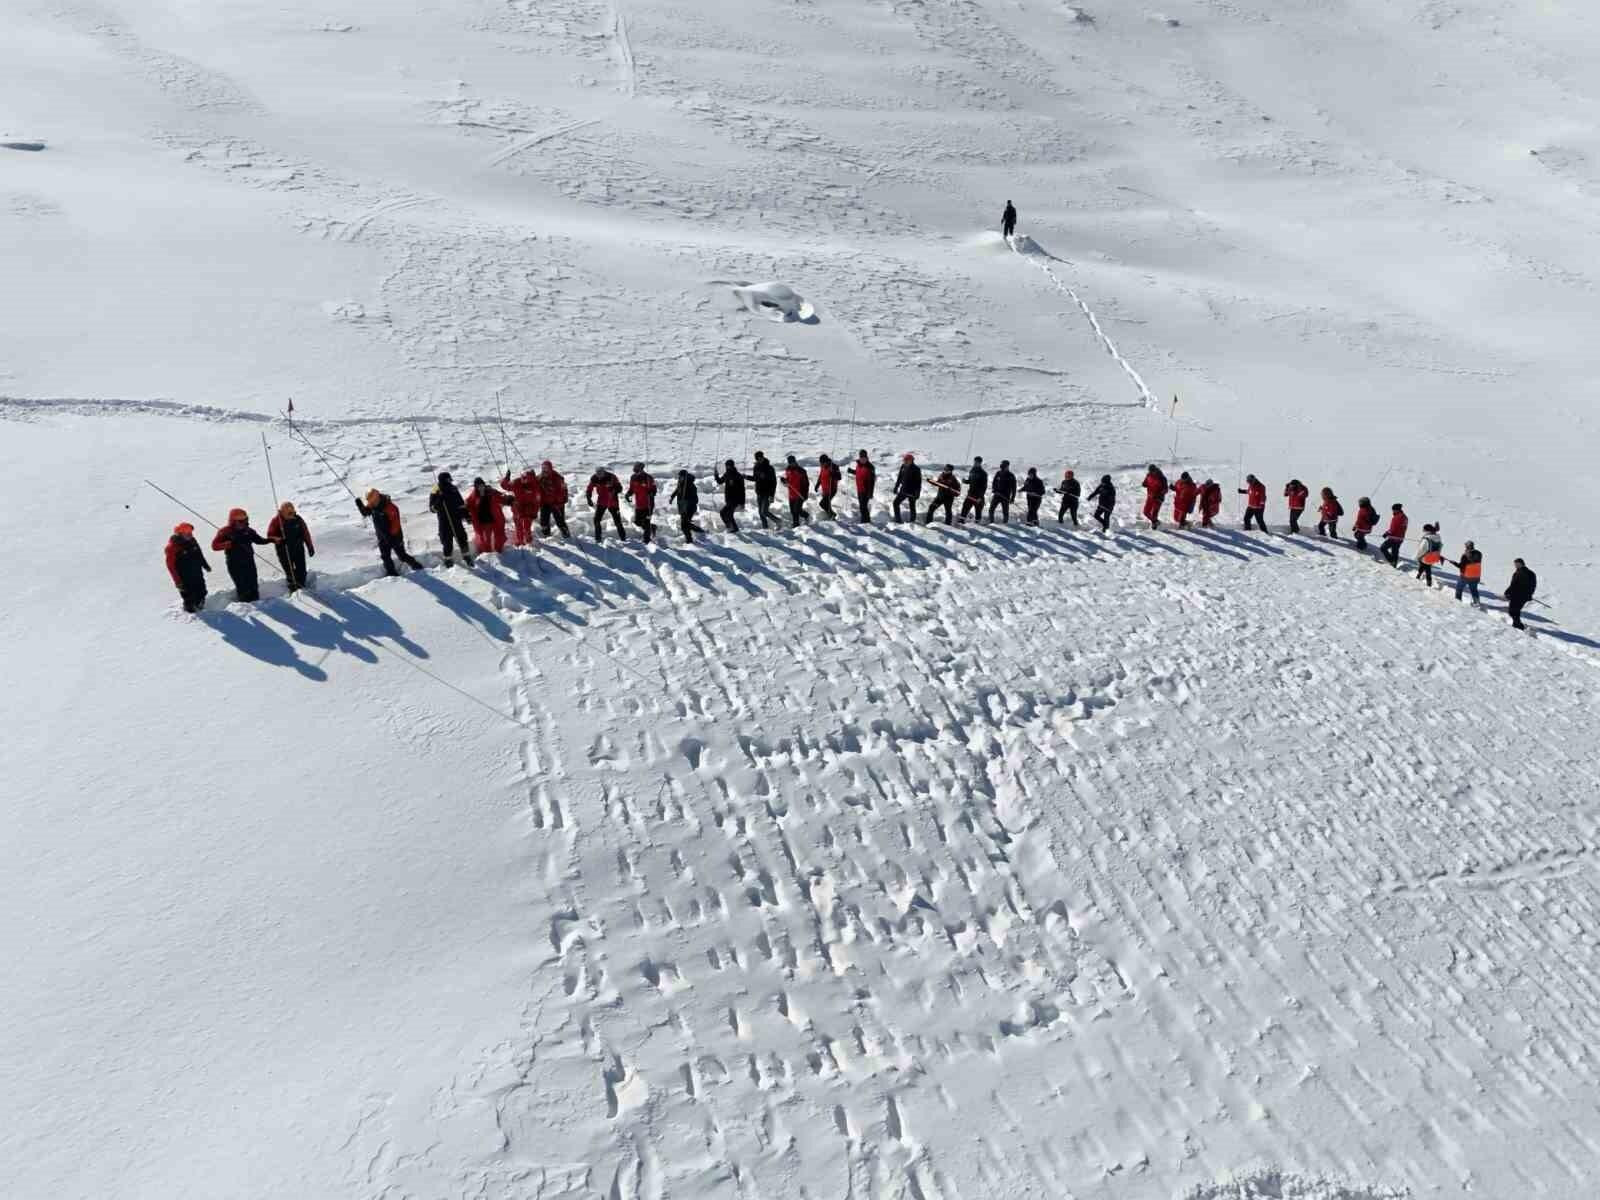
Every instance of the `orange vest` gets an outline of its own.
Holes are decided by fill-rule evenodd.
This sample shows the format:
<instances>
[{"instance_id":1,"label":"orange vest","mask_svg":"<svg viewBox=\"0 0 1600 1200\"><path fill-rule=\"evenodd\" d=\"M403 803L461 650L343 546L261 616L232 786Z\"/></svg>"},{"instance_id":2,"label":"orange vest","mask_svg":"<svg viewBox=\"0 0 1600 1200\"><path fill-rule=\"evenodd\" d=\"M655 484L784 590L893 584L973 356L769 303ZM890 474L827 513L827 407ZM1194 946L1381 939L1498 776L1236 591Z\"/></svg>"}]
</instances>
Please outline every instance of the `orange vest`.
<instances>
[{"instance_id":1,"label":"orange vest","mask_svg":"<svg viewBox=\"0 0 1600 1200\"><path fill-rule=\"evenodd\" d=\"M1475 581L1481 578L1482 565L1480 561L1468 563L1462 568L1462 577L1467 580L1471 581Z\"/></svg>"}]
</instances>

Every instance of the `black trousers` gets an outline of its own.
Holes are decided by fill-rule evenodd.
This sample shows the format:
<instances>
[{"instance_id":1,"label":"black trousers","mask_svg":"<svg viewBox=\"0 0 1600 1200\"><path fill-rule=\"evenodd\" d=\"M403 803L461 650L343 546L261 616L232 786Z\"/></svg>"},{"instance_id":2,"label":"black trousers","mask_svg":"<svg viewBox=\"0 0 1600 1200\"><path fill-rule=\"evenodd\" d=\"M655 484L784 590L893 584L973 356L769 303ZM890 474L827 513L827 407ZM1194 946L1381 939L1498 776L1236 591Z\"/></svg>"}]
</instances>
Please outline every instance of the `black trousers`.
<instances>
[{"instance_id":1,"label":"black trousers","mask_svg":"<svg viewBox=\"0 0 1600 1200\"><path fill-rule=\"evenodd\" d=\"M1521 600L1508 600L1507 607L1514 628L1521 629L1526 629L1521 620L1521 615L1527 601Z\"/></svg>"},{"instance_id":2,"label":"black trousers","mask_svg":"<svg viewBox=\"0 0 1600 1200\"><path fill-rule=\"evenodd\" d=\"M725 530L737 533L739 528L734 514L739 506L726 502L719 512Z\"/></svg>"},{"instance_id":3,"label":"black trousers","mask_svg":"<svg viewBox=\"0 0 1600 1200\"><path fill-rule=\"evenodd\" d=\"M963 507L960 514L960 520L965 521L969 515L973 515L980 523L983 516L983 496L968 493L963 502Z\"/></svg>"},{"instance_id":4,"label":"black trousers","mask_svg":"<svg viewBox=\"0 0 1600 1200\"><path fill-rule=\"evenodd\" d=\"M858 493L858 504L860 520L864 523L870 523L871 497L870 495Z\"/></svg>"},{"instance_id":5,"label":"black trousers","mask_svg":"<svg viewBox=\"0 0 1600 1200\"><path fill-rule=\"evenodd\" d=\"M1062 522L1067 516L1071 517L1072 522L1076 527L1079 523L1078 514L1079 501L1077 497L1063 496L1058 510L1058 523Z\"/></svg>"},{"instance_id":6,"label":"black trousers","mask_svg":"<svg viewBox=\"0 0 1600 1200\"><path fill-rule=\"evenodd\" d=\"M204 608L207 594L207 590L204 580L200 579L179 588L180 594L185 611L191 613L200 611Z\"/></svg>"},{"instance_id":7,"label":"black trousers","mask_svg":"<svg viewBox=\"0 0 1600 1200\"><path fill-rule=\"evenodd\" d=\"M1432 565L1428 563L1419 561L1416 578L1424 579L1429 587L1433 587Z\"/></svg>"},{"instance_id":8,"label":"black trousers","mask_svg":"<svg viewBox=\"0 0 1600 1200\"><path fill-rule=\"evenodd\" d=\"M1303 510L1299 509L1289 508L1289 533L1299 533L1299 523Z\"/></svg>"},{"instance_id":9,"label":"black trousers","mask_svg":"<svg viewBox=\"0 0 1600 1200\"><path fill-rule=\"evenodd\" d=\"M459 544L463 556L470 564L473 556L464 523L459 514L449 514L442 512L437 515L438 530L445 565L452 565L455 544Z\"/></svg>"},{"instance_id":10,"label":"black trousers","mask_svg":"<svg viewBox=\"0 0 1600 1200\"><path fill-rule=\"evenodd\" d=\"M1038 516L1043 496L1027 495L1025 499L1027 508L1026 515L1026 524L1038 526Z\"/></svg>"},{"instance_id":11,"label":"black trousers","mask_svg":"<svg viewBox=\"0 0 1600 1200\"><path fill-rule=\"evenodd\" d=\"M1367 548L1366 531L1359 529L1353 530L1353 537L1355 545L1358 550L1365 551Z\"/></svg>"},{"instance_id":12,"label":"black trousers","mask_svg":"<svg viewBox=\"0 0 1600 1200\"><path fill-rule=\"evenodd\" d=\"M800 524L806 522L808 518L805 507L805 498L799 497L789 499L789 508L791 519L791 527L796 527Z\"/></svg>"},{"instance_id":13,"label":"black trousers","mask_svg":"<svg viewBox=\"0 0 1600 1200\"><path fill-rule=\"evenodd\" d=\"M1317 534L1328 537L1337 537L1337 519L1331 520L1319 520L1317 527Z\"/></svg>"},{"instance_id":14,"label":"black trousers","mask_svg":"<svg viewBox=\"0 0 1600 1200\"><path fill-rule=\"evenodd\" d=\"M235 586L237 601L254 602L259 600L259 580L253 556L249 560L235 564L231 562L228 565L229 574Z\"/></svg>"},{"instance_id":15,"label":"black trousers","mask_svg":"<svg viewBox=\"0 0 1600 1200\"><path fill-rule=\"evenodd\" d=\"M832 504L834 493L828 492L819 492L819 506L825 515L831 518L836 516Z\"/></svg>"},{"instance_id":16,"label":"black trousers","mask_svg":"<svg viewBox=\"0 0 1600 1200\"><path fill-rule=\"evenodd\" d=\"M1108 531L1110 521L1112 513L1111 508L1098 507L1094 515L1095 519L1100 525L1103 532Z\"/></svg>"},{"instance_id":17,"label":"black trousers","mask_svg":"<svg viewBox=\"0 0 1600 1200\"><path fill-rule=\"evenodd\" d=\"M1386 537L1383 541L1380 548L1383 557L1392 566L1398 568L1399 564L1400 550L1402 544L1400 540Z\"/></svg>"},{"instance_id":18,"label":"black trousers","mask_svg":"<svg viewBox=\"0 0 1600 1200\"><path fill-rule=\"evenodd\" d=\"M649 508L640 509L636 507L632 521L635 526L641 530L642 538L647 543L651 540L655 527L652 520L653 510Z\"/></svg>"},{"instance_id":19,"label":"black trousers","mask_svg":"<svg viewBox=\"0 0 1600 1200\"><path fill-rule=\"evenodd\" d=\"M287 577L289 589L293 591L306 586L308 576L306 553L304 543L295 543L279 542L275 547L277 558Z\"/></svg>"},{"instance_id":20,"label":"black trousers","mask_svg":"<svg viewBox=\"0 0 1600 1200\"><path fill-rule=\"evenodd\" d=\"M405 565L414 570L421 570L423 565L406 551L403 535L391 535L390 539L379 542L379 550L387 575L398 575L392 556L397 556Z\"/></svg>"},{"instance_id":21,"label":"black trousers","mask_svg":"<svg viewBox=\"0 0 1600 1200\"><path fill-rule=\"evenodd\" d=\"M598 542L603 540L602 533L602 524L607 513L612 517L619 540L627 540L620 515L619 507L597 507L594 513L594 522L595 540Z\"/></svg>"},{"instance_id":22,"label":"black trousers","mask_svg":"<svg viewBox=\"0 0 1600 1200\"><path fill-rule=\"evenodd\" d=\"M1244 519L1243 526L1244 530L1251 530L1253 520L1257 529L1263 532L1268 532L1264 519L1264 508L1258 507L1246 507L1244 511Z\"/></svg>"},{"instance_id":23,"label":"black trousers","mask_svg":"<svg viewBox=\"0 0 1600 1200\"><path fill-rule=\"evenodd\" d=\"M896 494L893 501L893 514L895 522L901 522L906 519L902 513L902 505L908 506L910 510L910 519L914 524L916 520L917 495L912 494Z\"/></svg>"},{"instance_id":24,"label":"black trousers","mask_svg":"<svg viewBox=\"0 0 1600 1200\"><path fill-rule=\"evenodd\" d=\"M693 523L693 514L680 514L680 529L683 537L686 543L693 543L693 534L695 527Z\"/></svg>"},{"instance_id":25,"label":"black trousers","mask_svg":"<svg viewBox=\"0 0 1600 1200\"><path fill-rule=\"evenodd\" d=\"M935 513L942 507L945 515L945 523L948 525L952 523L954 493L941 489L930 504L926 516L925 523L931 524Z\"/></svg>"},{"instance_id":26,"label":"black trousers","mask_svg":"<svg viewBox=\"0 0 1600 1200\"><path fill-rule=\"evenodd\" d=\"M993 522L996 509L1000 509L1002 516L1002 523L1009 523L1009 513L1012 499L993 496L990 501L988 512L988 519Z\"/></svg>"},{"instance_id":27,"label":"black trousers","mask_svg":"<svg viewBox=\"0 0 1600 1200\"><path fill-rule=\"evenodd\" d=\"M757 505L762 529L769 528L769 522L776 523L777 519L771 512L771 506L775 499L775 492L764 492L757 490Z\"/></svg>"},{"instance_id":28,"label":"black trousers","mask_svg":"<svg viewBox=\"0 0 1600 1200\"><path fill-rule=\"evenodd\" d=\"M559 506L541 503L539 514L539 519L542 533L546 536L550 534L552 522L559 528L563 538L570 538L570 533L564 515L564 506Z\"/></svg>"}]
</instances>

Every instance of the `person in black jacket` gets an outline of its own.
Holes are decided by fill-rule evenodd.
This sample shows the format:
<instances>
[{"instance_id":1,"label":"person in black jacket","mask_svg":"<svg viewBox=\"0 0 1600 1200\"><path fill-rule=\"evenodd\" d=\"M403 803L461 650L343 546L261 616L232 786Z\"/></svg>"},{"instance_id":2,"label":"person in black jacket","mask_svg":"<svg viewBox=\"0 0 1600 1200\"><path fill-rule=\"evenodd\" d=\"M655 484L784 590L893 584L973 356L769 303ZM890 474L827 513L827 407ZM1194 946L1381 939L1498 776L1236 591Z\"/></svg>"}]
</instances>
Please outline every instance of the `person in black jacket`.
<instances>
[{"instance_id":1,"label":"person in black jacket","mask_svg":"<svg viewBox=\"0 0 1600 1200\"><path fill-rule=\"evenodd\" d=\"M680 521L680 528L686 543L693 544L693 533L699 528L693 524L693 519L698 510L699 502L697 485L693 476L688 469L680 469L677 475L676 484L669 498L676 507Z\"/></svg>"},{"instance_id":2,"label":"person in black jacket","mask_svg":"<svg viewBox=\"0 0 1600 1200\"><path fill-rule=\"evenodd\" d=\"M265 536L274 544L279 563L285 573L290 591L295 591L306 586L308 578L307 557L315 555L315 547L308 527L291 502L284 501L280 506L278 512L269 523Z\"/></svg>"},{"instance_id":3,"label":"person in black jacket","mask_svg":"<svg viewBox=\"0 0 1600 1200\"><path fill-rule=\"evenodd\" d=\"M1482 608L1479 592L1483 558L1482 552L1477 549L1471 540L1465 542L1462 557L1458 560L1451 560L1459 572L1455 593L1455 598L1459 603L1464 591L1470 591L1474 608Z\"/></svg>"},{"instance_id":4,"label":"person in black jacket","mask_svg":"<svg viewBox=\"0 0 1600 1200\"><path fill-rule=\"evenodd\" d=\"M951 464L946 464L944 470L933 480L934 498L930 503L925 519L925 524L931 524L935 514L942 506L947 526L952 523L953 505L954 498L961 491L961 484Z\"/></svg>"},{"instance_id":5,"label":"person in black jacket","mask_svg":"<svg viewBox=\"0 0 1600 1200\"><path fill-rule=\"evenodd\" d=\"M360 498L355 501L358 512L371 521L386 574L393 576L399 573L392 560L396 556L412 570L422 570L422 565L406 550L402 521L398 508L391 498L376 489L369 489L364 503Z\"/></svg>"},{"instance_id":6,"label":"person in black jacket","mask_svg":"<svg viewBox=\"0 0 1600 1200\"><path fill-rule=\"evenodd\" d=\"M997 507L1002 511L1002 523L1009 523L1009 512L1017 491L1017 479L1010 467L1009 460L1002 460L991 481L991 498L988 511L988 519L992 524Z\"/></svg>"},{"instance_id":7,"label":"person in black jacket","mask_svg":"<svg viewBox=\"0 0 1600 1200\"><path fill-rule=\"evenodd\" d=\"M893 504L894 521L899 522L906 520L902 515L902 505L908 506L910 511L910 520L915 523L917 502L921 492L923 480L921 468L916 462L912 453L905 453L896 477Z\"/></svg>"},{"instance_id":8,"label":"person in black jacket","mask_svg":"<svg viewBox=\"0 0 1600 1200\"><path fill-rule=\"evenodd\" d=\"M1011 201L1008 200L1002 213L1002 232L1004 237L1010 238L1015 230L1017 219L1017 213Z\"/></svg>"},{"instance_id":9,"label":"person in black jacket","mask_svg":"<svg viewBox=\"0 0 1600 1200\"><path fill-rule=\"evenodd\" d=\"M1045 492L1045 483L1038 475L1036 467L1028 467L1021 489L1026 501L1026 524L1034 526L1038 525L1038 515Z\"/></svg>"},{"instance_id":10,"label":"person in black jacket","mask_svg":"<svg viewBox=\"0 0 1600 1200\"><path fill-rule=\"evenodd\" d=\"M870 508L876 485L876 468L870 460L867 450L861 448L855 463L848 468L854 479L861 521L865 523L871 523Z\"/></svg>"},{"instance_id":11,"label":"person in black jacket","mask_svg":"<svg viewBox=\"0 0 1600 1200\"><path fill-rule=\"evenodd\" d=\"M751 473L745 477L754 483L759 517L763 529L769 528L769 520L776 524L777 518L770 511L777 493L777 472L763 452L756 450Z\"/></svg>"},{"instance_id":12,"label":"person in black jacket","mask_svg":"<svg viewBox=\"0 0 1600 1200\"><path fill-rule=\"evenodd\" d=\"M1514 561L1514 573L1504 592L1514 629L1526 630L1521 620L1521 615L1524 608L1534 597L1537 585L1537 578L1534 572L1527 567L1523 559L1517 557Z\"/></svg>"},{"instance_id":13,"label":"person in black jacket","mask_svg":"<svg viewBox=\"0 0 1600 1200\"><path fill-rule=\"evenodd\" d=\"M176 525L165 549L165 560L169 574L180 594L185 612L194 613L204 609L207 592L205 575L212 569L194 535L194 525L185 522Z\"/></svg>"},{"instance_id":14,"label":"person in black jacket","mask_svg":"<svg viewBox=\"0 0 1600 1200\"><path fill-rule=\"evenodd\" d=\"M429 497L429 509L436 514L444 566L453 566L454 544L459 543L463 557L470 567L474 561L466 530L467 511L464 498L454 483L450 472L439 472L436 485Z\"/></svg>"},{"instance_id":15,"label":"person in black jacket","mask_svg":"<svg viewBox=\"0 0 1600 1200\"><path fill-rule=\"evenodd\" d=\"M1108 532L1110 520L1116 501L1116 490L1110 475L1103 475L1100 482L1087 498L1096 502L1097 506L1094 516L1101 526L1103 532Z\"/></svg>"},{"instance_id":16,"label":"person in black jacket","mask_svg":"<svg viewBox=\"0 0 1600 1200\"><path fill-rule=\"evenodd\" d=\"M270 544L268 540L251 527L245 510L236 507L230 511L228 524L218 529L213 539L212 550L223 552L228 572L235 585L237 600L247 602L259 601L259 583L253 546Z\"/></svg>"},{"instance_id":17,"label":"person in black jacket","mask_svg":"<svg viewBox=\"0 0 1600 1200\"><path fill-rule=\"evenodd\" d=\"M734 514L745 507L746 500L745 477L738 469L733 459L725 460L723 471L719 474L714 469L714 481L723 488L724 503L719 513L725 530L735 532L739 529Z\"/></svg>"},{"instance_id":18,"label":"person in black jacket","mask_svg":"<svg viewBox=\"0 0 1600 1200\"><path fill-rule=\"evenodd\" d=\"M960 521L965 522L969 514L981 523L983 516L983 501L988 488L988 473L982 464L982 458L979 456L974 458L966 480L966 492L960 516Z\"/></svg>"},{"instance_id":19,"label":"person in black jacket","mask_svg":"<svg viewBox=\"0 0 1600 1200\"><path fill-rule=\"evenodd\" d=\"M1062 497L1058 513L1058 524L1063 523L1066 516L1070 515L1075 527L1079 524L1078 511L1081 492L1081 486L1072 469L1066 469L1062 480L1055 489Z\"/></svg>"}]
</instances>

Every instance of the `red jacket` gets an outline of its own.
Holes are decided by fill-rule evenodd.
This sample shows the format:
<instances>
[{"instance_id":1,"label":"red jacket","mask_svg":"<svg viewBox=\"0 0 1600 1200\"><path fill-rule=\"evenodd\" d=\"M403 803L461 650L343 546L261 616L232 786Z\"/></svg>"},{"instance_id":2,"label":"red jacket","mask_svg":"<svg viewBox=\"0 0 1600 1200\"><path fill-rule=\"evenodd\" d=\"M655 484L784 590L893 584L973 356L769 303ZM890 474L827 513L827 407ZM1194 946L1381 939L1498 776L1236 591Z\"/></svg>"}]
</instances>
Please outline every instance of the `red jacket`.
<instances>
[{"instance_id":1,"label":"red jacket","mask_svg":"<svg viewBox=\"0 0 1600 1200\"><path fill-rule=\"evenodd\" d=\"M465 494L465 503L470 521L475 525L503 526L505 522L504 505L509 498L494 488L488 488L482 494L474 487Z\"/></svg>"},{"instance_id":2,"label":"red jacket","mask_svg":"<svg viewBox=\"0 0 1600 1200\"><path fill-rule=\"evenodd\" d=\"M796 466L787 466L784 471L784 477L787 489L787 496L791 501L803 499L809 494L809 484L807 475L803 468Z\"/></svg>"},{"instance_id":3,"label":"red jacket","mask_svg":"<svg viewBox=\"0 0 1600 1200\"><path fill-rule=\"evenodd\" d=\"M1164 497L1169 488L1169 484L1164 475L1158 472L1152 471L1147 473L1142 485L1147 493L1147 498L1153 498L1158 500Z\"/></svg>"},{"instance_id":4,"label":"red jacket","mask_svg":"<svg viewBox=\"0 0 1600 1200\"><path fill-rule=\"evenodd\" d=\"M819 467L817 485L819 493L825 496L831 497L836 494L841 477L841 472L839 466L830 463Z\"/></svg>"},{"instance_id":5,"label":"red jacket","mask_svg":"<svg viewBox=\"0 0 1600 1200\"><path fill-rule=\"evenodd\" d=\"M1220 510L1222 499L1222 491L1220 486L1214 482L1207 486L1203 485L1199 494L1200 504L1202 515L1206 517L1215 517Z\"/></svg>"},{"instance_id":6,"label":"red jacket","mask_svg":"<svg viewBox=\"0 0 1600 1200\"><path fill-rule=\"evenodd\" d=\"M1303 511L1306 506L1310 491L1303 485L1296 487L1292 485L1286 485L1284 493L1288 501L1289 510Z\"/></svg>"},{"instance_id":7,"label":"red jacket","mask_svg":"<svg viewBox=\"0 0 1600 1200\"><path fill-rule=\"evenodd\" d=\"M541 501L543 505L554 507L564 506L568 500L568 490L564 477L556 471L540 471L538 479Z\"/></svg>"},{"instance_id":8,"label":"red jacket","mask_svg":"<svg viewBox=\"0 0 1600 1200\"><path fill-rule=\"evenodd\" d=\"M1267 496L1265 485L1258 480L1250 483L1246 490L1246 502L1248 507L1255 508L1265 508Z\"/></svg>"},{"instance_id":9,"label":"red jacket","mask_svg":"<svg viewBox=\"0 0 1600 1200\"><path fill-rule=\"evenodd\" d=\"M854 477L855 487L858 496L863 497L871 496L875 491L876 473L874 465L869 461L858 460L850 469Z\"/></svg>"},{"instance_id":10,"label":"red jacket","mask_svg":"<svg viewBox=\"0 0 1600 1200\"><path fill-rule=\"evenodd\" d=\"M1403 540L1407 531L1409 522L1407 515L1402 512L1398 512L1393 514L1385 534L1385 538Z\"/></svg>"},{"instance_id":11,"label":"red jacket","mask_svg":"<svg viewBox=\"0 0 1600 1200\"><path fill-rule=\"evenodd\" d=\"M594 473L588 483L585 494L587 499L596 500L596 507L603 509L612 509L618 507L622 487L621 482L615 474L603 468Z\"/></svg>"},{"instance_id":12,"label":"red jacket","mask_svg":"<svg viewBox=\"0 0 1600 1200\"><path fill-rule=\"evenodd\" d=\"M1342 506L1335 497L1321 501L1319 508L1319 515L1323 521L1333 521L1343 514Z\"/></svg>"},{"instance_id":13,"label":"red jacket","mask_svg":"<svg viewBox=\"0 0 1600 1200\"><path fill-rule=\"evenodd\" d=\"M1360 505L1353 524L1354 531L1365 534L1376 528L1379 518L1378 513L1369 505Z\"/></svg>"},{"instance_id":14,"label":"red jacket","mask_svg":"<svg viewBox=\"0 0 1600 1200\"><path fill-rule=\"evenodd\" d=\"M1180 479L1173 487L1174 495L1174 512L1185 517L1193 509L1198 492L1198 486L1191 481Z\"/></svg>"},{"instance_id":15,"label":"red jacket","mask_svg":"<svg viewBox=\"0 0 1600 1200\"><path fill-rule=\"evenodd\" d=\"M283 521L281 515L274 515L267 527L266 535L269 540L277 542L283 540ZM309 530L309 526L302 517L301 524L305 546L308 550L314 553L314 543Z\"/></svg>"},{"instance_id":16,"label":"red jacket","mask_svg":"<svg viewBox=\"0 0 1600 1200\"><path fill-rule=\"evenodd\" d=\"M636 511L653 511L658 487L654 478L646 473L631 476L627 486L627 492Z\"/></svg>"},{"instance_id":17,"label":"red jacket","mask_svg":"<svg viewBox=\"0 0 1600 1200\"><path fill-rule=\"evenodd\" d=\"M502 478L500 486L511 493L513 507L516 512L525 516L531 516L537 513L541 498L541 487L538 475L530 470L513 479L507 474Z\"/></svg>"}]
</instances>

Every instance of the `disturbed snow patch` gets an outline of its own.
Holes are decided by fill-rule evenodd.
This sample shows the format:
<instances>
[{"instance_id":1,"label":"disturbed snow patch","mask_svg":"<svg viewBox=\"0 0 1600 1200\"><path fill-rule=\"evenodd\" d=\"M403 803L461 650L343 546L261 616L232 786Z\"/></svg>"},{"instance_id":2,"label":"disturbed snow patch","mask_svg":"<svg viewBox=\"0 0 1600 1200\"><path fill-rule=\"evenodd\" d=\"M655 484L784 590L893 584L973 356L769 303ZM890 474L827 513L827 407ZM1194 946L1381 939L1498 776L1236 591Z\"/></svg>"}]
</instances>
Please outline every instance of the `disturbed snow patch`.
<instances>
[{"instance_id":1,"label":"disturbed snow patch","mask_svg":"<svg viewBox=\"0 0 1600 1200\"><path fill-rule=\"evenodd\" d=\"M735 295L749 311L779 322L817 323L814 307L790 287L782 283L770 281L750 284L737 282L732 289Z\"/></svg>"},{"instance_id":2,"label":"disturbed snow patch","mask_svg":"<svg viewBox=\"0 0 1600 1200\"><path fill-rule=\"evenodd\" d=\"M1195 1186L1182 1194L1181 1200L1406 1200L1411 1194L1408 1190L1369 1186L1359 1186L1319 1177L1308 1177L1269 1171L1254 1171L1241 1174L1224 1173L1215 1183Z\"/></svg>"}]
</instances>

